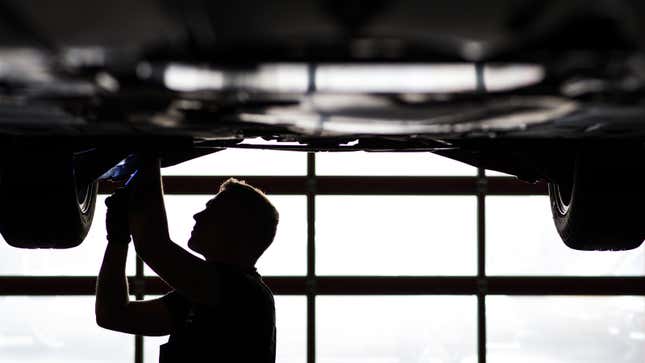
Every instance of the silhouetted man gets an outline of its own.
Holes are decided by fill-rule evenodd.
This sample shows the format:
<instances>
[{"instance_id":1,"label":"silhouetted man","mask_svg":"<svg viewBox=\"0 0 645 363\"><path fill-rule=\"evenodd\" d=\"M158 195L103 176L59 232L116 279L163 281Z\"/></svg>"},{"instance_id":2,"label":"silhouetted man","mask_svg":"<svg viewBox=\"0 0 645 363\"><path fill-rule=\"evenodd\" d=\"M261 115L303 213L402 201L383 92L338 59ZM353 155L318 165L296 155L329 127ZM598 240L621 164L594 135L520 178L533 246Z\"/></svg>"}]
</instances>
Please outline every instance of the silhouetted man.
<instances>
[{"instance_id":1,"label":"silhouetted man","mask_svg":"<svg viewBox=\"0 0 645 363\"><path fill-rule=\"evenodd\" d=\"M273 241L278 221L278 212L262 192L243 182L231 179L222 184L217 195L208 202L205 209L194 216L196 222L188 243L189 248L204 256L205 260L198 258L172 242L169 237L158 160L150 158L143 164L135 178L126 189L119 190L105 201L108 208L106 220L108 242L97 283L96 320L101 327L127 333L153 336L170 335L169 341L160 347L160 362L275 362L275 313L272 293L262 281L254 266L257 260ZM125 264L131 234L137 253L174 290L161 298L147 301L130 301L125 273Z\"/></svg>"}]
</instances>

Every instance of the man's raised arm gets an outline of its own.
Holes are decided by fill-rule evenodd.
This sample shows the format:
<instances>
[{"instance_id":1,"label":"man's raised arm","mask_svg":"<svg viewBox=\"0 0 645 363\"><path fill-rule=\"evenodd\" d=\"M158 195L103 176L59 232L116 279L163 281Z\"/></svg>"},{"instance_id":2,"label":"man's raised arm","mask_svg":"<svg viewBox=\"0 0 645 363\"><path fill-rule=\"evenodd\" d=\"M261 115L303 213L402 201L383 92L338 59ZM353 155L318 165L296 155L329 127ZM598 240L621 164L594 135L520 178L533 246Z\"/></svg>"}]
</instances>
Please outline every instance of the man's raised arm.
<instances>
[{"instance_id":1,"label":"man's raised arm","mask_svg":"<svg viewBox=\"0 0 645 363\"><path fill-rule=\"evenodd\" d=\"M160 168L159 159L152 157L140 157L141 165L129 187L130 195L130 210L129 215L130 227L134 241L135 246L140 256L145 256L149 249L159 248L160 245L170 243L167 220L163 196L163 190L160 173Z\"/></svg>"},{"instance_id":2,"label":"man's raised arm","mask_svg":"<svg viewBox=\"0 0 645 363\"><path fill-rule=\"evenodd\" d=\"M130 301L126 273L126 263L130 238L128 223L128 196L126 190L120 189L106 200L107 207L106 226L108 242L97 281L95 311L97 324L103 328L132 334L153 335L169 335L172 325L170 314L166 306L161 300L139 301Z\"/></svg>"},{"instance_id":3,"label":"man's raised arm","mask_svg":"<svg viewBox=\"0 0 645 363\"><path fill-rule=\"evenodd\" d=\"M217 282L212 270L205 261L191 254L171 241L169 234L163 195L163 190L160 173L160 162L158 158L142 157L140 169L130 185L130 209L129 222L137 254L165 281L172 287L192 300L197 302L210 303L216 299Z\"/></svg>"}]
</instances>

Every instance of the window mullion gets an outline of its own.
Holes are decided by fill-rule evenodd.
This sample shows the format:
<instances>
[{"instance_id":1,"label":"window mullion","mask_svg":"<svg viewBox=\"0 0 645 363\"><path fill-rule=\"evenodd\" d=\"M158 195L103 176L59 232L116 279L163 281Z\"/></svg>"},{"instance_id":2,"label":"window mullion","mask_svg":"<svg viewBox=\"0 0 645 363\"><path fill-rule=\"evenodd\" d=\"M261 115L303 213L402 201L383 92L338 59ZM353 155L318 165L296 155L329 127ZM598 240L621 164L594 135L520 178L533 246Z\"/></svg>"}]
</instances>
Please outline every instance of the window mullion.
<instances>
[{"instance_id":1,"label":"window mullion","mask_svg":"<svg viewBox=\"0 0 645 363\"><path fill-rule=\"evenodd\" d=\"M485 205L487 189L487 180L484 169L479 168L477 179L477 260L477 282L477 319L478 317L477 327L478 363L486 363L486 304L485 306L487 289L486 264L486 222Z\"/></svg>"}]
</instances>

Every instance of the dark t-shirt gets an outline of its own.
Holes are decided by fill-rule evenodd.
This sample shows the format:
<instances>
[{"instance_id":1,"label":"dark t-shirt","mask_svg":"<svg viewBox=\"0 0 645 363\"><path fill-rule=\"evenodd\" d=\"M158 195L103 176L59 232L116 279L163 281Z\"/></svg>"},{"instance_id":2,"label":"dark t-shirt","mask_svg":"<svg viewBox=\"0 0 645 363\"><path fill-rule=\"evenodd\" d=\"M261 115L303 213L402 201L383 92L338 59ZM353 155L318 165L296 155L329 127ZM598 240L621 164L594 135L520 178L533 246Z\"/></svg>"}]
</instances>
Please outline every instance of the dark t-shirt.
<instances>
[{"instance_id":1,"label":"dark t-shirt","mask_svg":"<svg viewBox=\"0 0 645 363\"><path fill-rule=\"evenodd\" d=\"M272 293L255 270L245 270L222 264L213 264L213 270L218 286L216 302L209 304L200 304L194 303L177 291L172 291L162 298L167 305L173 319L173 329L168 342L160 347L160 363L183 362L243 362L274 363L276 338L274 301Z\"/></svg>"}]
</instances>

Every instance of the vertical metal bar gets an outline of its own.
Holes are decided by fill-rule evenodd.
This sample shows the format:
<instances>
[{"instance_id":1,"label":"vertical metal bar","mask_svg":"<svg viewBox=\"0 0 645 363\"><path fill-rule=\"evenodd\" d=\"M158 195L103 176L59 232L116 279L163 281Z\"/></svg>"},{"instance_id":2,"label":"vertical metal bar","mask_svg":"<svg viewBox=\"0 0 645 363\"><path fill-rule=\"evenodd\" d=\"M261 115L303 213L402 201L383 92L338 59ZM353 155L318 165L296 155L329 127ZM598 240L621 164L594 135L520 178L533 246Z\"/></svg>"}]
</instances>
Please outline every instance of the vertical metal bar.
<instances>
[{"instance_id":1,"label":"vertical metal bar","mask_svg":"<svg viewBox=\"0 0 645 363\"><path fill-rule=\"evenodd\" d=\"M309 294L308 292L307 297L307 363L316 363L316 324L315 326L316 313L315 294Z\"/></svg>"},{"instance_id":2,"label":"vertical metal bar","mask_svg":"<svg viewBox=\"0 0 645 363\"><path fill-rule=\"evenodd\" d=\"M315 363L316 359L316 296L315 292L316 288L315 262L315 207L316 185L315 162L315 153L308 153L307 156L307 278L307 337L307 363Z\"/></svg>"},{"instance_id":3,"label":"vertical metal bar","mask_svg":"<svg viewBox=\"0 0 645 363\"><path fill-rule=\"evenodd\" d=\"M486 313L486 309L485 305L486 295L484 294L478 294L477 298L478 320L478 362L481 363L486 363L487 354L486 345L487 340Z\"/></svg>"},{"instance_id":4,"label":"vertical metal bar","mask_svg":"<svg viewBox=\"0 0 645 363\"><path fill-rule=\"evenodd\" d=\"M478 283L477 300L477 333L478 363L486 363L486 344L487 340L486 313L486 308L485 304L487 289L486 266L486 210L485 205L487 189L487 181L484 169L478 168L477 209L477 279Z\"/></svg>"},{"instance_id":5,"label":"vertical metal bar","mask_svg":"<svg viewBox=\"0 0 645 363\"><path fill-rule=\"evenodd\" d=\"M136 261L135 286L135 296L136 300L143 300L145 295L144 286L144 265L143 260L137 256ZM134 359L135 363L143 363L144 359L143 346L144 345L143 336L139 335L135 335L135 349L134 353L135 355Z\"/></svg>"},{"instance_id":6,"label":"vertical metal bar","mask_svg":"<svg viewBox=\"0 0 645 363\"><path fill-rule=\"evenodd\" d=\"M486 197L488 187L485 169L478 167L477 178L477 262L477 279L478 283L477 296L477 331L478 363L486 363L487 357L486 343L487 345L486 306L487 280L486 275ZM486 87L484 73L484 65L481 61L475 64L476 71L477 85L477 92L481 94L486 93Z\"/></svg>"},{"instance_id":7,"label":"vertical metal bar","mask_svg":"<svg viewBox=\"0 0 645 363\"><path fill-rule=\"evenodd\" d=\"M307 68L308 72L308 83L307 92L308 94L315 93L316 91L316 78L317 64L315 63L309 63Z\"/></svg>"},{"instance_id":8,"label":"vertical metal bar","mask_svg":"<svg viewBox=\"0 0 645 363\"><path fill-rule=\"evenodd\" d=\"M484 63L480 62L475 63L476 81L476 86L477 92L481 93L485 93L486 91L486 87L484 75Z\"/></svg>"}]
</instances>

